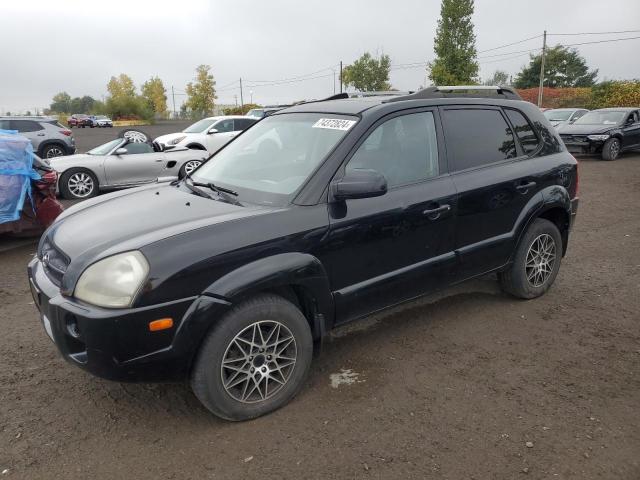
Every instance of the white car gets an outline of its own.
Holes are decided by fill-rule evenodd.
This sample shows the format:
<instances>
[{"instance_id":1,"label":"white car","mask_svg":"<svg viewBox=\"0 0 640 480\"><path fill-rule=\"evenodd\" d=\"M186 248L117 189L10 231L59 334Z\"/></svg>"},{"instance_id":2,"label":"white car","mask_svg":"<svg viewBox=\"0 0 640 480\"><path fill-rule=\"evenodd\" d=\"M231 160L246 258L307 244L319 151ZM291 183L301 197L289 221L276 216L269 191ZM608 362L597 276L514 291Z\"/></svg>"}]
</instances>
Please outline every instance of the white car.
<instances>
[{"instance_id":1,"label":"white car","mask_svg":"<svg viewBox=\"0 0 640 480\"><path fill-rule=\"evenodd\" d=\"M571 124L576 120L581 117L590 111L586 109L572 108L559 108L557 109L553 109L545 110L543 113L552 125L557 129L561 126Z\"/></svg>"},{"instance_id":2,"label":"white car","mask_svg":"<svg viewBox=\"0 0 640 480\"><path fill-rule=\"evenodd\" d=\"M186 147L192 149L206 150L210 155L216 152L237 135L258 121L260 119L243 116L218 116L203 119L191 125L181 132L163 135L154 140L162 145Z\"/></svg>"}]
</instances>

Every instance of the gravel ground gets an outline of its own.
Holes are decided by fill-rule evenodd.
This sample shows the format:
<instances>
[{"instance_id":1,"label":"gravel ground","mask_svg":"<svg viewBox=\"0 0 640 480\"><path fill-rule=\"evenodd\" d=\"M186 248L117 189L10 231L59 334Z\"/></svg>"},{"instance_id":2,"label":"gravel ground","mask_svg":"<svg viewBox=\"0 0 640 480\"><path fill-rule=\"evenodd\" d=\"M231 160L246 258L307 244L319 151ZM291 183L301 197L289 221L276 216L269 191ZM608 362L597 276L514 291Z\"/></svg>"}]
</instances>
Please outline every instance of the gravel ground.
<instances>
[{"instance_id":1,"label":"gravel ground","mask_svg":"<svg viewBox=\"0 0 640 480\"><path fill-rule=\"evenodd\" d=\"M119 384L97 379L63 361L43 331L28 290L24 267L34 251L32 244L0 253L0 321L4 330L0 338L0 472L2 477L27 479L124 478L149 479L309 478L442 479L640 479L640 214L640 155L626 155L614 162L581 160L580 211L567 254L554 287L542 298L525 302L500 294L494 278L481 279L338 330L314 364L307 386L290 405L268 416L240 424L227 423L209 415L184 385Z\"/></svg>"}]
</instances>

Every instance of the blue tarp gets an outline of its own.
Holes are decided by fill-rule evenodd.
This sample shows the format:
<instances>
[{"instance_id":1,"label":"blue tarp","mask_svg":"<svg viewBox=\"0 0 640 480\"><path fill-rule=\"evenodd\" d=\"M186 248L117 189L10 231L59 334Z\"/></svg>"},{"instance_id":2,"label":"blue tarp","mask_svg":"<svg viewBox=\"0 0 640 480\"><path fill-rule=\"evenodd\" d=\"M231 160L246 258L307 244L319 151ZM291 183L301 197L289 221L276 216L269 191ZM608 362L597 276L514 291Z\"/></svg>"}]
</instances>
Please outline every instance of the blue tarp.
<instances>
[{"instance_id":1,"label":"blue tarp","mask_svg":"<svg viewBox=\"0 0 640 480\"><path fill-rule=\"evenodd\" d=\"M5 130L0 130L0 224L18 220L26 198L31 196L31 179L37 180L41 177L33 168L33 149L31 143L26 137L19 135L17 131Z\"/></svg>"}]
</instances>

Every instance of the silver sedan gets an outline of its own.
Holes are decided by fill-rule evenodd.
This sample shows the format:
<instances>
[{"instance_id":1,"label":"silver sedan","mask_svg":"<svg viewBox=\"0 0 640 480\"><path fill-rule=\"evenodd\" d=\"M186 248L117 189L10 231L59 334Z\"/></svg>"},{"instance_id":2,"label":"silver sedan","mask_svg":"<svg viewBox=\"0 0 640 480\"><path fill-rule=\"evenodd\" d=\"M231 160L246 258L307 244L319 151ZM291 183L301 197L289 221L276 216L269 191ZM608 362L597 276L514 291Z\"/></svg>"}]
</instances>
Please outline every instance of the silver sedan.
<instances>
[{"instance_id":1,"label":"silver sedan","mask_svg":"<svg viewBox=\"0 0 640 480\"><path fill-rule=\"evenodd\" d=\"M189 174L204 162L208 155L206 151L179 148L164 150L156 144L155 146L134 134L116 139L94 148L85 154L79 154L51 159L51 165L59 174L58 188L61 195L68 199L84 199L94 196L100 191L131 187L156 181L160 177L182 177Z\"/></svg>"}]
</instances>

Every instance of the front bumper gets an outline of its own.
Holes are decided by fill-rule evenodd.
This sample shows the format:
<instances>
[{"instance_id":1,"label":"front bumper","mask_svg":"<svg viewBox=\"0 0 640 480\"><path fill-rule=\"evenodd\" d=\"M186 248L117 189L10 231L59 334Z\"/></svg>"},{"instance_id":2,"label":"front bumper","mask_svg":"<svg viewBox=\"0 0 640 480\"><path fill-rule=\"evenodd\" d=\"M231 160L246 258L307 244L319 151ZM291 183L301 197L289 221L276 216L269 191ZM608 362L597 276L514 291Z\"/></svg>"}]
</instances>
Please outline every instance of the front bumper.
<instances>
[{"instance_id":1,"label":"front bumper","mask_svg":"<svg viewBox=\"0 0 640 480\"><path fill-rule=\"evenodd\" d=\"M33 297L45 329L65 359L71 363L99 377L121 381L177 381L185 378L202 339L210 326L212 318L219 318L219 314L228 307L228 303L209 297L193 297L148 307L124 309L108 309L87 305L62 295L56 285L49 279L39 259L35 258L28 264L28 275ZM169 317L174 320L174 326L168 330L149 332L148 325L150 321Z\"/></svg>"},{"instance_id":2,"label":"front bumper","mask_svg":"<svg viewBox=\"0 0 640 480\"><path fill-rule=\"evenodd\" d=\"M563 140L568 151L573 154L589 154L596 153L602 149L604 141L594 141L586 139L582 141L573 141Z\"/></svg>"},{"instance_id":3,"label":"front bumper","mask_svg":"<svg viewBox=\"0 0 640 480\"><path fill-rule=\"evenodd\" d=\"M569 229L571 230L575 222L579 205L579 199L580 198L576 197L571 200L571 210L570 223L570 227Z\"/></svg>"}]
</instances>

